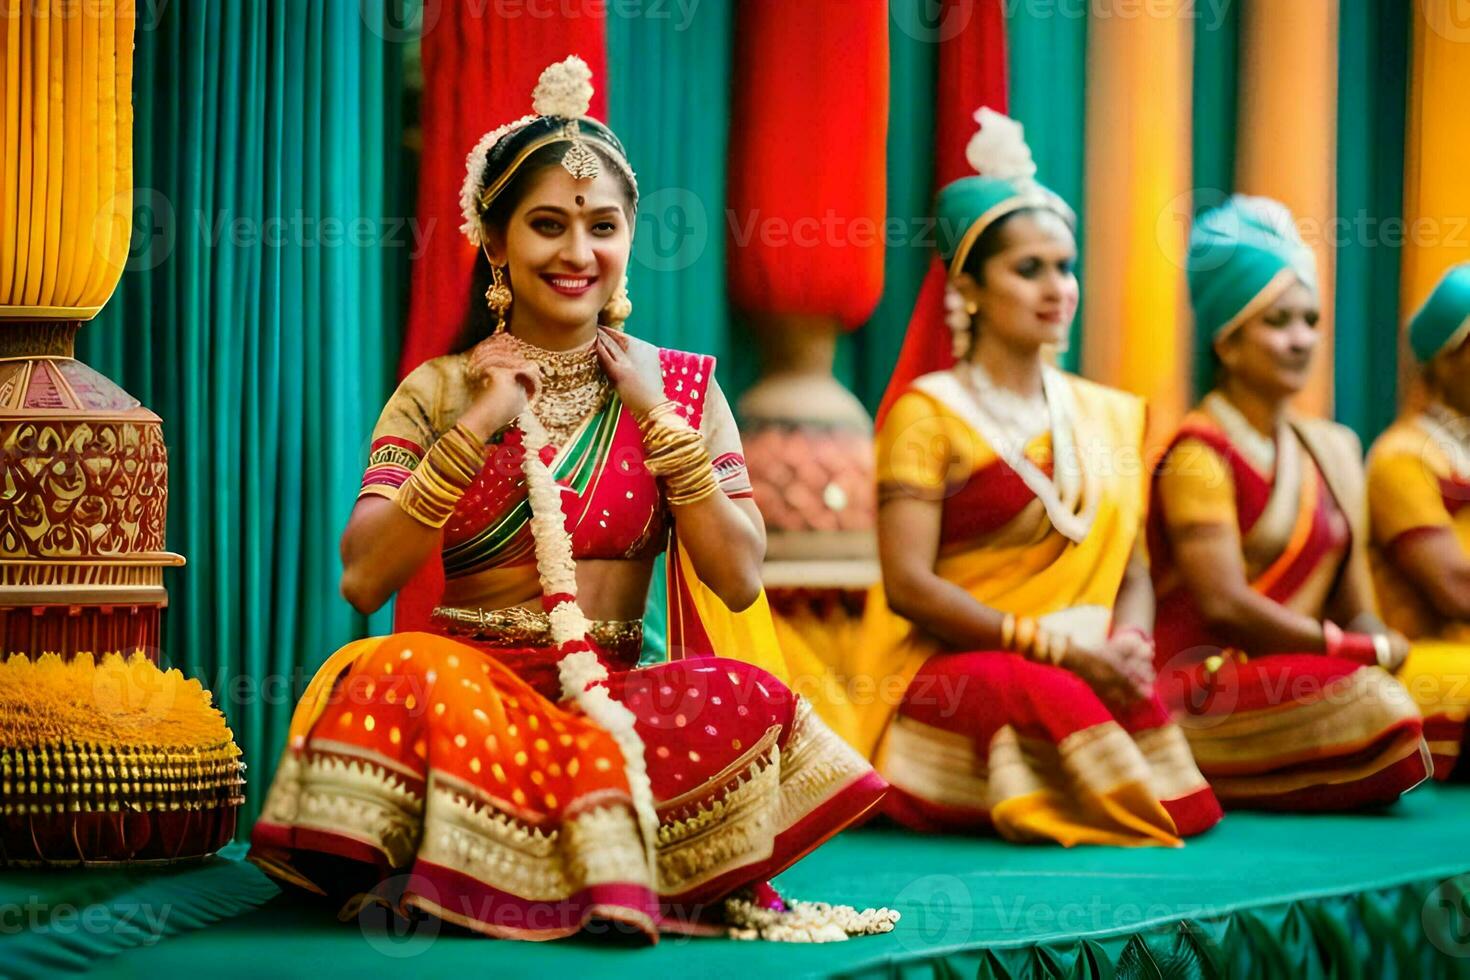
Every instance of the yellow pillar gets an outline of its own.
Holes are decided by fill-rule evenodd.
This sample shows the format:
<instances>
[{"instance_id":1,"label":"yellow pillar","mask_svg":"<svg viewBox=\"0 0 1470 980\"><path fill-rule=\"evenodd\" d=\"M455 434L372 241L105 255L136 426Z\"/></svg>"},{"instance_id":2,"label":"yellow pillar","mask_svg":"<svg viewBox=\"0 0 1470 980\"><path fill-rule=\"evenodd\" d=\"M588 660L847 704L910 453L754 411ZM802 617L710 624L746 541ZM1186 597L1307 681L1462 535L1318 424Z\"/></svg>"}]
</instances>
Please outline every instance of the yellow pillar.
<instances>
[{"instance_id":1,"label":"yellow pillar","mask_svg":"<svg viewBox=\"0 0 1470 980\"><path fill-rule=\"evenodd\" d=\"M1191 334L1183 261L1187 248L1191 173L1192 21L1180 0L1153 0L1142 14L1133 0L1098 0L1099 9L1089 26L1086 151L1084 373L1095 380L1146 396L1151 408L1151 442L1156 445L1170 432L1189 403Z\"/></svg>"},{"instance_id":2,"label":"yellow pillar","mask_svg":"<svg viewBox=\"0 0 1470 980\"><path fill-rule=\"evenodd\" d=\"M1338 4L1324 0L1249 0L1242 9L1240 31L1239 116L1236 183L1238 192L1275 198L1292 210L1303 237L1316 254L1321 296L1323 338L1307 388L1298 399L1298 407L1310 414L1331 417L1333 392L1333 301L1335 290L1336 145L1338 30Z\"/></svg>"},{"instance_id":3,"label":"yellow pillar","mask_svg":"<svg viewBox=\"0 0 1470 980\"><path fill-rule=\"evenodd\" d=\"M1463 4L1448 0L1414 0L1410 106L1405 148L1404 211L1406 230L1402 252L1401 306L1405 318L1420 306L1449 266L1470 260L1470 126L1466 112L1466 97L1470 90L1470 17Z\"/></svg>"},{"instance_id":4,"label":"yellow pillar","mask_svg":"<svg viewBox=\"0 0 1470 980\"><path fill-rule=\"evenodd\" d=\"M90 319L105 302L120 279L128 253L132 204L132 67L135 9L133 0L0 0L0 319Z\"/></svg>"}]
</instances>

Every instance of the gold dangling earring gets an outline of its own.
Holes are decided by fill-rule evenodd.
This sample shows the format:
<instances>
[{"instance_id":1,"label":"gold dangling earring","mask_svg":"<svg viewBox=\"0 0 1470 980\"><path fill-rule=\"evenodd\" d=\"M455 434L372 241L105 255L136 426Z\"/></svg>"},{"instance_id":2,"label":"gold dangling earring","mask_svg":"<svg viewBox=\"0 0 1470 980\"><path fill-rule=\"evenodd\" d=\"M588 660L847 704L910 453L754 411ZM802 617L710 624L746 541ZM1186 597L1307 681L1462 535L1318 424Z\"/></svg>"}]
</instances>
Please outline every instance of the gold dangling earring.
<instances>
[{"instance_id":1,"label":"gold dangling earring","mask_svg":"<svg viewBox=\"0 0 1470 980\"><path fill-rule=\"evenodd\" d=\"M497 319L496 333L504 332L507 328L508 319L507 314L513 300L512 292L506 282L502 266L492 265L493 284L488 287L485 296L488 308L496 315Z\"/></svg>"},{"instance_id":2,"label":"gold dangling earring","mask_svg":"<svg viewBox=\"0 0 1470 980\"><path fill-rule=\"evenodd\" d=\"M611 329L618 330L623 330L623 324L631 315L633 307L627 291L628 278L625 274L621 283L602 310L604 323Z\"/></svg>"}]
</instances>

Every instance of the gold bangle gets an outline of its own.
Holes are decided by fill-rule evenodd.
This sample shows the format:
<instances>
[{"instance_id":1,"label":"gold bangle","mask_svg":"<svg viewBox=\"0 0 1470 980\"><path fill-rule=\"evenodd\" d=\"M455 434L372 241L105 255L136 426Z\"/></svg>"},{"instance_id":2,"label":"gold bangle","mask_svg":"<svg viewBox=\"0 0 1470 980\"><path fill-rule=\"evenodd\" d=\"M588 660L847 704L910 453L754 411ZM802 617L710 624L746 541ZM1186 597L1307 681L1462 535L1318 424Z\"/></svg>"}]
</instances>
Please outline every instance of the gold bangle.
<instances>
[{"instance_id":1,"label":"gold bangle","mask_svg":"<svg viewBox=\"0 0 1470 980\"><path fill-rule=\"evenodd\" d=\"M1017 619L1014 613L1006 613L1003 617L1000 631L1001 635L1001 650L1011 650L1015 639Z\"/></svg>"},{"instance_id":2,"label":"gold bangle","mask_svg":"<svg viewBox=\"0 0 1470 980\"><path fill-rule=\"evenodd\" d=\"M1377 666L1388 671L1393 656L1391 643L1387 634L1375 633L1371 635Z\"/></svg>"},{"instance_id":3,"label":"gold bangle","mask_svg":"<svg viewBox=\"0 0 1470 980\"><path fill-rule=\"evenodd\" d=\"M469 486L478 475L484 463L485 453L484 444L463 425L457 424L437 440L398 491L395 501L402 510L415 520L429 527L442 528Z\"/></svg>"},{"instance_id":4,"label":"gold bangle","mask_svg":"<svg viewBox=\"0 0 1470 980\"><path fill-rule=\"evenodd\" d=\"M1033 646L1031 659L1040 663L1050 663L1050 646L1052 638L1048 630L1038 629Z\"/></svg>"},{"instance_id":5,"label":"gold bangle","mask_svg":"<svg viewBox=\"0 0 1470 980\"><path fill-rule=\"evenodd\" d=\"M639 414L634 412L634 417L641 430L664 420L672 418L678 422L688 424L679 413L678 406L672 401L667 399L652 407L645 413Z\"/></svg>"},{"instance_id":6,"label":"gold bangle","mask_svg":"<svg viewBox=\"0 0 1470 980\"><path fill-rule=\"evenodd\" d=\"M1011 649L1015 652L1028 657L1032 654L1038 628L1038 622L1030 616L1017 618L1014 641Z\"/></svg>"},{"instance_id":7,"label":"gold bangle","mask_svg":"<svg viewBox=\"0 0 1470 980\"><path fill-rule=\"evenodd\" d=\"M645 462L649 473L664 480L667 502L672 505L685 505L698 502L712 496L719 488L708 451L700 434L683 420L676 418L669 420L666 416L675 409L672 403L664 403L650 411L647 425L642 429L645 445Z\"/></svg>"}]
</instances>

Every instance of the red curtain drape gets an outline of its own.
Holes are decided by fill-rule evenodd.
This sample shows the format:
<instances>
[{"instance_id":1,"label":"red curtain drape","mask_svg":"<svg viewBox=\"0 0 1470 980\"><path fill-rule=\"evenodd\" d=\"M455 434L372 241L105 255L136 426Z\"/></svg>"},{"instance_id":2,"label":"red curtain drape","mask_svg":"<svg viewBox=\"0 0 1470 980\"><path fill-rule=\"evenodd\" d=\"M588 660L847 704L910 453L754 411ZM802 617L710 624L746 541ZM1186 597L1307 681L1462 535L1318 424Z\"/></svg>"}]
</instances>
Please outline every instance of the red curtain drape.
<instances>
[{"instance_id":1,"label":"red curtain drape","mask_svg":"<svg viewBox=\"0 0 1470 980\"><path fill-rule=\"evenodd\" d=\"M888 94L888 0L746 0L737 9L728 204L729 280L732 303L748 312L835 317L849 330L865 321L879 301L883 282Z\"/></svg>"},{"instance_id":2,"label":"red curtain drape","mask_svg":"<svg viewBox=\"0 0 1470 980\"><path fill-rule=\"evenodd\" d=\"M421 53L424 76L421 116L423 143L418 184L417 218L426 232L423 252L413 260L408 320L399 367L401 377L426 360L449 352L464 319L476 251L458 230L462 220L458 200L465 173L465 157L485 132L532 112L532 91L545 66L578 54L592 69L595 92L590 115L606 119L606 5L600 0L586 0L508 16L482 4L446 4L425 9L438 9L438 21L425 25ZM443 570L436 554L397 595L395 629L422 629L443 588Z\"/></svg>"},{"instance_id":3,"label":"red curtain drape","mask_svg":"<svg viewBox=\"0 0 1470 980\"><path fill-rule=\"evenodd\" d=\"M1004 113L1008 106L1007 44L1003 0L946 0L945 17L969 15L961 31L940 41L936 95L936 138L935 175L937 188L974 172L964 157L967 144L978 128L973 114L983 105ZM936 255L922 285L894 373L875 418L880 427L891 404L913 379L953 364L950 332L943 325L944 268Z\"/></svg>"}]
</instances>

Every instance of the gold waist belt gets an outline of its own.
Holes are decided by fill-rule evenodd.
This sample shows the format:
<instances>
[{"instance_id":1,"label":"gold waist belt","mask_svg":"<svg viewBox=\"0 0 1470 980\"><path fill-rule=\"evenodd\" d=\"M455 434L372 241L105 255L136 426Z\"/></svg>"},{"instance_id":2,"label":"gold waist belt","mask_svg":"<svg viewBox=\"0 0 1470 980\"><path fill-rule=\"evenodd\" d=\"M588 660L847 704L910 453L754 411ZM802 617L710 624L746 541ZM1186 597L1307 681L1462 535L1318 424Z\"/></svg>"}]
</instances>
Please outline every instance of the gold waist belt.
<instances>
[{"instance_id":1,"label":"gold waist belt","mask_svg":"<svg viewBox=\"0 0 1470 980\"><path fill-rule=\"evenodd\" d=\"M447 606L437 606L430 616L455 634L469 637L491 646L500 647L546 646L552 643L549 615L542 610L516 606L490 610ZM589 638L598 646L611 652L640 652L642 645L642 620L608 621L589 621Z\"/></svg>"}]
</instances>

